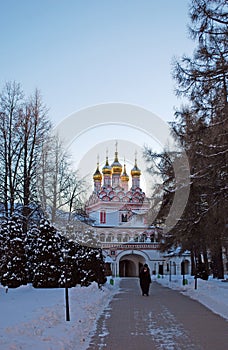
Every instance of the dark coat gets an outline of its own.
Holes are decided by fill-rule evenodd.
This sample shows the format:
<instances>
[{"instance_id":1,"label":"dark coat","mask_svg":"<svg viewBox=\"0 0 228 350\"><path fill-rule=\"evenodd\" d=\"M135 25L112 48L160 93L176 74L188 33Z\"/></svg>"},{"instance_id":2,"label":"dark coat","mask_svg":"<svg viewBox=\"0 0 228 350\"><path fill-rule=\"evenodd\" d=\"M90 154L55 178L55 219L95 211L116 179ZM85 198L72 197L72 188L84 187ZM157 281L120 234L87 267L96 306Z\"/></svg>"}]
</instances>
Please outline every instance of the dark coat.
<instances>
[{"instance_id":1,"label":"dark coat","mask_svg":"<svg viewBox=\"0 0 228 350\"><path fill-rule=\"evenodd\" d=\"M140 282L140 286L143 294L148 294L151 281L150 271L148 267L142 267L142 269L140 271L139 278Z\"/></svg>"}]
</instances>

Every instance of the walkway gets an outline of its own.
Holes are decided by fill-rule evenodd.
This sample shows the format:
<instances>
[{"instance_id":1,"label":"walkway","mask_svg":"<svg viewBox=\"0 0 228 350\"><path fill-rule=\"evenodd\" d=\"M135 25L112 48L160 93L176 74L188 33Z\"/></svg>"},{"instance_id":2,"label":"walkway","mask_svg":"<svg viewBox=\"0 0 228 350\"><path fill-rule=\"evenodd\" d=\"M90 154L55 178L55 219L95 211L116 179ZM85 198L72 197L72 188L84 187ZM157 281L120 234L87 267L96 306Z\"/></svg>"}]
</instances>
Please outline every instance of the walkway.
<instances>
[{"instance_id":1,"label":"walkway","mask_svg":"<svg viewBox=\"0 0 228 350\"><path fill-rule=\"evenodd\" d=\"M224 350L228 348L228 323L222 318L215 314L199 303L183 295L176 291L164 287L153 281L150 291L150 297L142 296L141 295L137 278L126 278L121 280L120 285L120 293L116 294L115 296L103 313L97 323L97 330L91 341L88 350L154 350Z\"/></svg>"}]
</instances>

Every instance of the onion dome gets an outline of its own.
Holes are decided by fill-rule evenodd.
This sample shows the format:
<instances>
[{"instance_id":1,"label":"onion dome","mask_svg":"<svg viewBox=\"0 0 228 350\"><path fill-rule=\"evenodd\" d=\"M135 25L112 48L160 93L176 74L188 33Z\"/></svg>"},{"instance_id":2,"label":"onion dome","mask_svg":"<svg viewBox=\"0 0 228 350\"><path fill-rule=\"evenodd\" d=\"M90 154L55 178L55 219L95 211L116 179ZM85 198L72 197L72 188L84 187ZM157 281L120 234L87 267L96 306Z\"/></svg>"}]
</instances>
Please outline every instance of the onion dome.
<instances>
[{"instance_id":1,"label":"onion dome","mask_svg":"<svg viewBox=\"0 0 228 350\"><path fill-rule=\"evenodd\" d=\"M107 173L107 175L111 175L112 173L112 168L109 164L108 162L108 158L106 155L106 162L103 168L102 167L102 172L105 176Z\"/></svg>"},{"instance_id":2,"label":"onion dome","mask_svg":"<svg viewBox=\"0 0 228 350\"><path fill-rule=\"evenodd\" d=\"M121 176L121 180L122 182L126 182L129 181L129 177L126 171L126 166L124 163L124 168L123 172Z\"/></svg>"},{"instance_id":3,"label":"onion dome","mask_svg":"<svg viewBox=\"0 0 228 350\"><path fill-rule=\"evenodd\" d=\"M135 164L131 171L131 175L132 177L136 176L140 176L141 175L141 171L138 167L137 164L137 160L135 157Z\"/></svg>"},{"instance_id":4,"label":"onion dome","mask_svg":"<svg viewBox=\"0 0 228 350\"><path fill-rule=\"evenodd\" d=\"M118 153L116 150L115 154L115 158L114 161L111 166L112 168L113 175L114 174L118 174L120 175L122 171L122 165L119 163L118 158Z\"/></svg>"},{"instance_id":5,"label":"onion dome","mask_svg":"<svg viewBox=\"0 0 228 350\"><path fill-rule=\"evenodd\" d=\"M99 167L99 163L97 163L97 168L93 176L93 180L96 181L94 180L101 181L102 179L102 174L100 172Z\"/></svg>"}]
</instances>

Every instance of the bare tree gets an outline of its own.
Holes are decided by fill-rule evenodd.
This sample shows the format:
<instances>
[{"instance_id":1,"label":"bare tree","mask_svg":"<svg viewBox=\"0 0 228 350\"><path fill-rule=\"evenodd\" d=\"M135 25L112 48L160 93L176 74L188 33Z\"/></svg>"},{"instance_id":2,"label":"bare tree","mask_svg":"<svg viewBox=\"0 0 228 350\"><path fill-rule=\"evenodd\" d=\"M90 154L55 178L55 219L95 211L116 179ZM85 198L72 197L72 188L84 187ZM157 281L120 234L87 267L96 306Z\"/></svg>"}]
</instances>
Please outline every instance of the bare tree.
<instances>
[{"instance_id":1,"label":"bare tree","mask_svg":"<svg viewBox=\"0 0 228 350\"><path fill-rule=\"evenodd\" d=\"M20 186L18 190L23 209L22 208L22 213L24 220L24 229L26 232L29 218L32 212L32 209L36 208L37 204L36 181L36 171L38 162L40 159L44 140L50 132L51 125L47 117L47 110L42 101L41 96L38 90L36 90L33 96L26 103L24 116L22 122L21 120L20 128L22 151L20 166Z\"/></svg>"},{"instance_id":2,"label":"bare tree","mask_svg":"<svg viewBox=\"0 0 228 350\"><path fill-rule=\"evenodd\" d=\"M1 114L0 127L1 138L0 151L1 180L0 187L1 202L4 203L4 216L11 216L16 212L23 216L24 230L27 231L27 225L33 203L37 204L35 188L35 173L37 162L41 154L42 141L49 132L50 128L50 124L47 118L47 112L42 102L39 92L35 91L34 95L30 99L26 101L20 85L14 82L8 82L0 95L0 110Z\"/></svg>"},{"instance_id":3,"label":"bare tree","mask_svg":"<svg viewBox=\"0 0 228 350\"><path fill-rule=\"evenodd\" d=\"M38 191L41 204L46 214L53 223L59 220L59 216L61 216L61 221L66 223L72 220L72 214L82 208L85 194L85 182L83 179L79 179L77 171L73 167L70 155L65 150L61 141L58 136L49 137L49 140L43 144L43 151L39 171L37 172L38 178L38 182L40 189ZM65 212L64 220L60 212Z\"/></svg>"},{"instance_id":4,"label":"bare tree","mask_svg":"<svg viewBox=\"0 0 228 350\"><path fill-rule=\"evenodd\" d=\"M0 124L0 136L1 140L0 147L0 163L1 173L0 190L1 202L4 203L4 216L11 216L13 213L15 205L14 204L17 198L17 190L19 182L18 177L20 159L22 152L22 147L19 133L20 123L21 123L24 106L24 96L20 84L14 82L7 83L0 95L0 111L1 115Z\"/></svg>"}]
</instances>

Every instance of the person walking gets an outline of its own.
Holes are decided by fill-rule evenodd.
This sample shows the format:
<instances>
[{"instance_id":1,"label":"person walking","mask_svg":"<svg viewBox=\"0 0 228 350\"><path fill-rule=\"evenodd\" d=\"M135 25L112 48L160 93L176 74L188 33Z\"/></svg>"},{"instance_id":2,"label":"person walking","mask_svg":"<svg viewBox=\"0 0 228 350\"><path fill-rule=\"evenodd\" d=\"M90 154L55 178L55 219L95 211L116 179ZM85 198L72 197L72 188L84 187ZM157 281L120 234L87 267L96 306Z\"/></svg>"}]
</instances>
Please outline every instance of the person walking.
<instances>
[{"instance_id":1,"label":"person walking","mask_svg":"<svg viewBox=\"0 0 228 350\"><path fill-rule=\"evenodd\" d=\"M140 285L142 293L142 296L147 295L145 296L149 296L149 289L151 281L150 270L147 264L144 264L140 271L139 276Z\"/></svg>"}]
</instances>

